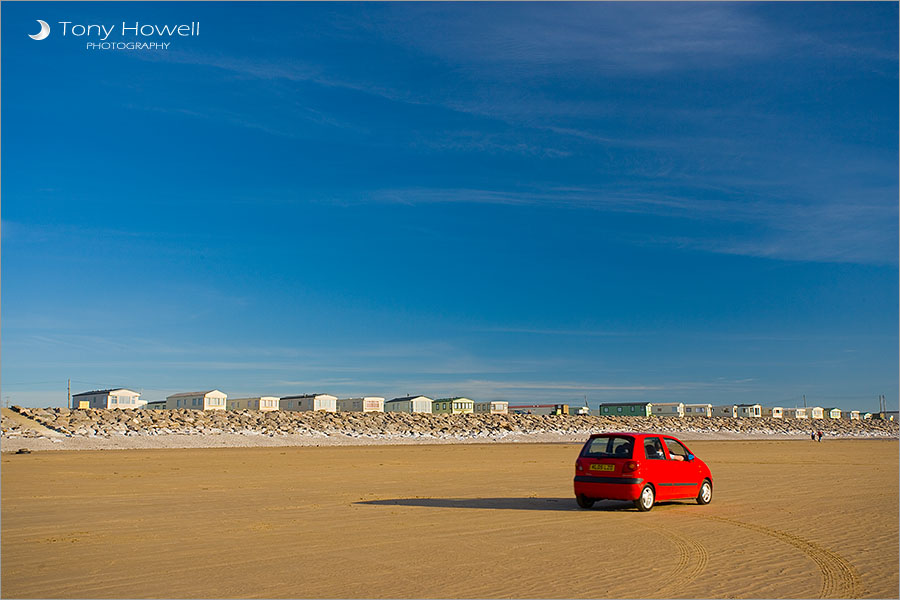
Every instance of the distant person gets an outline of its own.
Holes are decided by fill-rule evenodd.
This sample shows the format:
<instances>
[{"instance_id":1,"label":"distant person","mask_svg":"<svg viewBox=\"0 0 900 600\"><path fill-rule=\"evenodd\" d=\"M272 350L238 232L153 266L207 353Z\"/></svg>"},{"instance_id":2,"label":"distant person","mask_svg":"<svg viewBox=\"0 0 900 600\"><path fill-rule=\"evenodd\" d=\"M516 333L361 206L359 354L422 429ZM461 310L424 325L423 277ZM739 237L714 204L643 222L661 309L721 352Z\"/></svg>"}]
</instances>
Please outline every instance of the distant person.
<instances>
[{"instance_id":1,"label":"distant person","mask_svg":"<svg viewBox=\"0 0 900 600\"><path fill-rule=\"evenodd\" d=\"M821 442L823 435L824 435L822 431L820 430L818 430L816 435L817 435L818 440L816 441Z\"/></svg>"},{"instance_id":2,"label":"distant person","mask_svg":"<svg viewBox=\"0 0 900 600\"><path fill-rule=\"evenodd\" d=\"M816 441L816 432L814 429L811 433L811 439L812 441Z\"/></svg>"}]
</instances>

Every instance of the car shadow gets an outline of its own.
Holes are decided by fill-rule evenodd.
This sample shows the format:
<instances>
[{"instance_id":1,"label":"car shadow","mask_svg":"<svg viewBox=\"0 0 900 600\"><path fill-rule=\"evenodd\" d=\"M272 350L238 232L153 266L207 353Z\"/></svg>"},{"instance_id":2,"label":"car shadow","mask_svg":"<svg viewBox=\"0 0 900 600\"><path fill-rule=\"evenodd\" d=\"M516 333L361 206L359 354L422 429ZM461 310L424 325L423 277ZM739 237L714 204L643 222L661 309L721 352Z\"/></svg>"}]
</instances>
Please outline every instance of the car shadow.
<instances>
[{"instance_id":1,"label":"car shadow","mask_svg":"<svg viewBox=\"0 0 900 600\"><path fill-rule=\"evenodd\" d=\"M358 505L426 507L439 508L478 509L519 510L576 512L585 510L578 507L574 497L558 498L548 498L526 497L524 498L401 498L361 501L353 503ZM636 510L632 502L607 500L597 502L591 510L611 511Z\"/></svg>"}]
</instances>

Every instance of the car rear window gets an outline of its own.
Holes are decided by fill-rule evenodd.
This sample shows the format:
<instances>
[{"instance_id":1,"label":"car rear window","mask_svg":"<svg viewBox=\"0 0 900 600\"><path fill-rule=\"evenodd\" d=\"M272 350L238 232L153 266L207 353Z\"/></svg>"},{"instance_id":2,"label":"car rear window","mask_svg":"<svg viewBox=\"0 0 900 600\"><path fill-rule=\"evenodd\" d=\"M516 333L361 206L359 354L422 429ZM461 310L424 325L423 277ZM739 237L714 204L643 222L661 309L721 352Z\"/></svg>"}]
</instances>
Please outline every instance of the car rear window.
<instances>
[{"instance_id":1,"label":"car rear window","mask_svg":"<svg viewBox=\"0 0 900 600\"><path fill-rule=\"evenodd\" d=\"M592 458L631 458L634 443L633 438L624 436L606 436L591 439L586 446L582 456Z\"/></svg>"}]
</instances>

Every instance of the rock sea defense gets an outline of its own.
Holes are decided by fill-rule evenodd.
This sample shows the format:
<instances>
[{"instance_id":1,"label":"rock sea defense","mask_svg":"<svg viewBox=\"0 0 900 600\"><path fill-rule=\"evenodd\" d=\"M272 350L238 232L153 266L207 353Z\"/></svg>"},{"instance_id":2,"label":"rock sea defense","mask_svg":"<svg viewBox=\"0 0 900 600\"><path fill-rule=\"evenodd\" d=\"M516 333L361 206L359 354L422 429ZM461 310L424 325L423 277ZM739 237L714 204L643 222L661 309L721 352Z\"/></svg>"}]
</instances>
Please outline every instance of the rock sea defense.
<instances>
[{"instance_id":1,"label":"rock sea defense","mask_svg":"<svg viewBox=\"0 0 900 600\"><path fill-rule=\"evenodd\" d=\"M467 438L502 439L510 435L525 436L542 433L581 436L604 431L623 430L645 430L672 433L710 433L807 436L810 423L803 420L766 418L740 419L722 417L682 418L607 417L580 415L467 414L451 415L384 413L260 411L223 411L124 409L105 410L13 407L14 411L56 432L69 436L135 436L165 434L206 435L249 432L268 435L337 435L379 437L432 437L444 439L462 439ZM818 423L827 437L896 436L900 430L896 422L876 420L853 421L835 420ZM26 430L4 417L2 424L3 435L10 437L42 437Z\"/></svg>"}]
</instances>

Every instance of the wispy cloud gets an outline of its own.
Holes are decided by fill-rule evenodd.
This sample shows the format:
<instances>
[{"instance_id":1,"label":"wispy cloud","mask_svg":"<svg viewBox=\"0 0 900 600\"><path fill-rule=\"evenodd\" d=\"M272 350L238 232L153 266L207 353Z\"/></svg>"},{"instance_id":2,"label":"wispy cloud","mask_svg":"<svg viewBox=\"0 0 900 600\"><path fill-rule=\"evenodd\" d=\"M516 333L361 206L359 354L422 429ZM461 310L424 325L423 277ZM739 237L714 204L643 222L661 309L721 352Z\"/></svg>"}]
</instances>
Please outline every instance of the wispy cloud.
<instances>
[{"instance_id":1,"label":"wispy cloud","mask_svg":"<svg viewBox=\"0 0 900 600\"><path fill-rule=\"evenodd\" d=\"M384 20L375 27L384 37L455 64L462 63L471 69L490 64L491 74L514 78L541 70L573 69L654 72L730 64L736 59L776 53L778 49L765 22L738 6L724 4L677 4L659 5L648 11L644 5L631 6L625 3L610 4L567 4L559 5L533 4L511 11L492 5L469 7L431 5L403 6L391 11L391 18ZM496 18L501 10L504 18Z\"/></svg>"},{"instance_id":2,"label":"wispy cloud","mask_svg":"<svg viewBox=\"0 0 900 600\"><path fill-rule=\"evenodd\" d=\"M637 391L660 390L668 389L672 387L668 385L626 384L603 383L580 381L514 381L471 380L462 382L463 385L480 386L487 386L494 389L511 391L526 390L536 390L545 391L549 390L580 391Z\"/></svg>"},{"instance_id":3,"label":"wispy cloud","mask_svg":"<svg viewBox=\"0 0 900 600\"><path fill-rule=\"evenodd\" d=\"M560 84L583 86L585 80L612 73L648 76L664 71L714 67L718 63L731 66L733 61L760 55L771 56L778 51L765 23L746 11L730 6L672 5L649 11L615 3L599 6L577 5L523 5L497 19L496 8L475 5L439 7L408 5L393 8L376 8L369 28L361 31L406 51L410 62L427 61L435 74L412 86L384 69L350 69L326 56L265 58L182 50L163 53L136 53L137 59L216 70L228 78L312 85L366 95L395 103L434 108L496 120L516 127L578 134L578 129L557 123L562 118L583 119L588 116L608 116L623 109L619 103L581 98L570 100L563 94L549 94L540 81L549 75ZM446 148L460 147L552 156L568 156L568 150L494 136L467 137L463 129L439 141L428 135L420 141ZM262 129L257 119L225 114L224 121L284 134L271 126ZM636 143L628 138L582 133L585 139L630 145ZM297 90L272 87L268 99L292 97ZM337 115L319 111L322 123L341 122ZM207 111L182 111L205 117ZM487 18L472 18L482 12Z\"/></svg>"},{"instance_id":4,"label":"wispy cloud","mask_svg":"<svg viewBox=\"0 0 900 600\"><path fill-rule=\"evenodd\" d=\"M896 260L896 231L892 224L896 222L898 211L896 203L887 200L890 191L862 200L839 196L806 201L769 193L753 194L749 197L729 198L720 194L711 197L705 188L696 194L668 192L650 189L622 189L558 188L546 187L539 190L512 191L475 189L404 189L382 190L365 195L366 200L414 205L447 203L553 207L622 213L754 226L751 230L729 229L715 230L704 236L682 236L653 232L628 234L631 242L641 244L663 244L712 252L789 260L894 264Z\"/></svg>"},{"instance_id":5,"label":"wispy cloud","mask_svg":"<svg viewBox=\"0 0 900 600\"><path fill-rule=\"evenodd\" d=\"M497 333L532 334L537 335L560 336L577 336L600 337L620 337L624 336L629 337L637 335L650 335L650 332L611 331L586 329L582 330L574 329L548 329L524 327L486 327L488 328L473 329L473 331L477 331Z\"/></svg>"}]
</instances>

